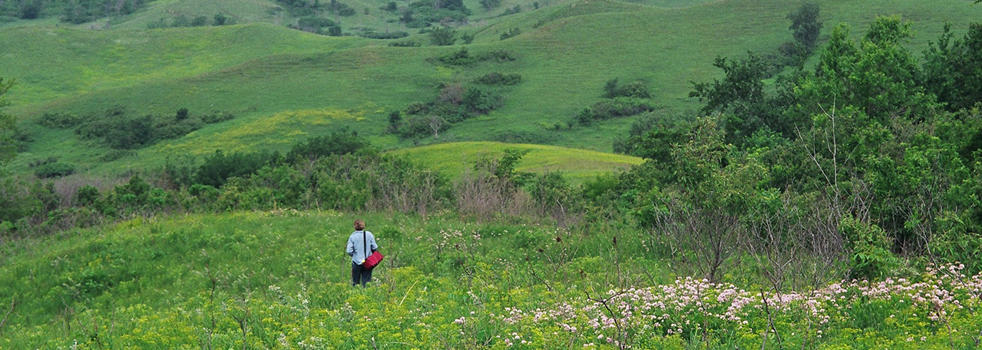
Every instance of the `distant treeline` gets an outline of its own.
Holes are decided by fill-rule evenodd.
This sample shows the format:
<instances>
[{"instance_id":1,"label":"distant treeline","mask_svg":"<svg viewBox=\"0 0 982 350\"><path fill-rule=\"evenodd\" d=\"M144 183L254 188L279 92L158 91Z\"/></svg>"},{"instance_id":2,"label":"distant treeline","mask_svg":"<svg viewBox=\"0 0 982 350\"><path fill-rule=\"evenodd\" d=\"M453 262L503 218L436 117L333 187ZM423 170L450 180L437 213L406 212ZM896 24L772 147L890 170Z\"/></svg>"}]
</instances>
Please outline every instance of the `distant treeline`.
<instances>
[{"instance_id":1,"label":"distant treeline","mask_svg":"<svg viewBox=\"0 0 982 350\"><path fill-rule=\"evenodd\" d=\"M91 184L62 182L57 188L52 182L22 181L7 177L0 184L0 239L54 232L137 216L174 212L219 212L231 210L318 209L393 211L423 215L452 208L464 214L488 218L506 215L547 215L572 196L575 190L559 174L533 175L516 172L514 167L525 152L508 151L504 155L483 157L463 179L452 182L433 171L418 167L405 158L380 154L355 133L342 132L310 139L296 144L285 154L274 152L217 152L201 159L184 158L171 160L163 170L133 175L118 185L98 187Z\"/></svg>"},{"instance_id":2,"label":"distant treeline","mask_svg":"<svg viewBox=\"0 0 982 350\"><path fill-rule=\"evenodd\" d=\"M154 0L29 0L11 1L0 2L0 16L12 17L22 19L34 19L54 17L60 17L64 22L79 24L106 17L127 15L132 13Z\"/></svg>"}]
</instances>

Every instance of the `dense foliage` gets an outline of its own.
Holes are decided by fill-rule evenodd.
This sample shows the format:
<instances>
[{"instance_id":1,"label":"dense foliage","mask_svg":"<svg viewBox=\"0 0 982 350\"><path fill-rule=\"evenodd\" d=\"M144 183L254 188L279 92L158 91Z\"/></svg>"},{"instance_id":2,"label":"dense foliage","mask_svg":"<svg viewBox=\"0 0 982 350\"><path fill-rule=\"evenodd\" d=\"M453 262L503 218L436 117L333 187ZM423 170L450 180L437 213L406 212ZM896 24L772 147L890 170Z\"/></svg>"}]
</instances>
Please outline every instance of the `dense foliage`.
<instances>
[{"instance_id":1,"label":"dense foliage","mask_svg":"<svg viewBox=\"0 0 982 350\"><path fill-rule=\"evenodd\" d=\"M365 218L388 258L375 272L371 289L353 288L347 283L350 260L340 252L354 217L331 211L277 210L130 220L105 228L74 231L44 245L29 243L4 249L17 259L0 267L0 305L4 348L139 348L143 349L240 348L358 349L369 348L550 348L554 346L610 349L637 348L877 348L885 345L916 348L971 348L978 341L981 276L964 276L960 266L930 267L904 279L886 279L881 282L843 281L806 293L764 291L688 278L667 277L661 254L649 251L642 233L619 226L571 231L527 223L469 223L450 217L415 217L370 214ZM740 273L750 273L752 262Z\"/></svg>"},{"instance_id":2,"label":"dense foliage","mask_svg":"<svg viewBox=\"0 0 982 350\"><path fill-rule=\"evenodd\" d=\"M4 107L7 107L10 103L3 97L15 83L11 80L4 81L4 78L0 77L0 166L4 165L8 161L16 155L16 119L11 115L4 113Z\"/></svg>"},{"instance_id":3,"label":"dense foliage","mask_svg":"<svg viewBox=\"0 0 982 350\"><path fill-rule=\"evenodd\" d=\"M423 28L428 27L435 23L462 22L466 21L471 12L464 4L462 0L449 0L445 1L433 0L419 0L411 2L403 12L400 21L410 28Z\"/></svg>"},{"instance_id":4,"label":"dense foliage","mask_svg":"<svg viewBox=\"0 0 982 350\"><path fill-rule=\"evenodd\" d=\"M127 15L139 10L152 0L124 0L108 2L97 0L25 0L23 1L10 1L0 2L0 15L26 19L36 19L50 17L59 17L65 22L79 24L105 17Z\"/></svg>"},{"instance_id":5,"label":"dense foliage","mask_svg":"<svg viewBox=\"0 0 982 350\"><path fill-rule=\"evenodd\" d=\"M199 129L206 124L212 124L234 119L235 116L227 112L217 111L202 115L191 115L186 108L179 109L173 116L154 116L150 115L136 116L122 106L117 106L105 112L82 116L66 113L46 113L37 120L38 124L49 128L60 129L73 129L76 135L83 140L97 140L114 149L134 149L141 148L162 140L178 138Z\"/></svg>"},{"instance_id":6,"label":"dense foliage","mask_svg":"<svg viewBox=\"0 0 982 350\"><path fill-rule=\"evenodd\" d=\"M479 158L460 178L449 180L404 158L382 155L355 133L343 132L299 142L288 153L220 151L201 159L176 159L160 172L144 171L109 184L57 183L4 177L0 183L0 248L9 259L0 266L0 347L101 348L379 348L720 348L977 347L982 337L978 312L982 295L982 133L980 47L982 27L973 24L964 38L955 38L948 27L920 60L903 45L912 35L909 24L896 17L880 17L856 41L844 25L834 27L814 66L774 77L775 65L759 54L715 60L725 77L709 83L695 83L692 95L707 103L696 118L676 118L652 105L646 84L607 81L601 100L575 117L581 125L616 117L641 116L619 149L648 159L643 165L573 187L558 173L531 174L515 171L525 152L512 150ZM389 132L408 138L431 133L435 139L452 124L501 107L502 89L522 81L520 75L494 72L467 84L458 81L439 84L435 99L389 113ZM51 113L38 120L44 127L74 129L78 135L124 151L183 134L207 119L181 108L173 117L133 116L120 109L90 117ZM351 218L335 211L374 213L388 258L372 290L351 289L344 281L348 261L329 243L345 239ZM821 27L817 8L807 4L790 15L798 59L812 53ZM468 69L487 61L515 59L505 50L475 56L463 49L432 59L440 68ZM75 168L52 159L35 163L38 178L68 176ZM457 35L447 27L431 30L434 45L453 44ZM465 11L462 4L423 4L440 10ZM329 24L312 16L304 24ZM0 80L0 97L11 85Z\"/></svg>"},{"instance_id":7,"label":"dense foliage","mask_svg":"<svg viewBox=\"0 0 982 350\"><path fill-rule=\"evenodd\" d=\"M456 82L448 82L440 85L435 100L428 102L416 102L406 107L404 111L392 111L389 116L388 132L396 134L403 138L418 138L428 135L438 138L440 133L449 129L452 125L477 116L486 114L501 107L504 102L504 94L508 87L522 82L519 74L503 74L496 71L484 75L475 80L473 85ZM482 62L498 63L517 60L509 51L501 50L471 54L466 47L433 59L445 65L469 67Z\"/></svg>"},{"instance_id":8,"label":"dense foliage","mask_svg":"<svg viewBox=\"0 0 982 350\"><path fill-rule=\"evenodd\" d=\"M901 44L911 35L910 25L896 17L880 17L857 43L849 38L847 26L836 26L813 72L798 71L779 78L774 90L765 89L766 66L753 53L745 60L718 59L716 65L726 73L722 81L695 84L693 95L705 99L708 117L684 124L654 125L650 131L632 137L627 149L650 160L624 177L624 189L635 193L629 206L643 227L668 235L705 263L700 269L711 281L719 280L718 270L729 256L744 248L768 254L776 270L786 269L799 253L824 259L823 265L844 261L852 277L881 278L901 270L900 257L931 262L965 262L974 273L982 268L977 262L982 255L982 214L979 201L982 196L982 165L978 141L981 130L980 95L962 94L967 85L958 85L960 102L938 97L952 92L946 78L967 83L979 77L978 69L970 74L941 62L959 61L971 65L964 48L982 32L973 30L952 45L948 32L927 52L923 65ZM741 235L762 243L759 247L740 247ZM779 277L788 271L774 271Z\"/></svg>"},{"instance_id":9,"label":"dense foliage","mask_svg":"<svg viewBox=\"0 0 982 350\"><path fill-rule=\"evenodd\" d=\"M645 112L651 112L657 108L650 101L651 95L643 81L636 81L626 85L620 86L617 78L607 81L604 87L604 99L583 110L574 117L574 121L581 125L588 126L595 122L615 118L640 115Z\"/></svg>"}]
</instances>

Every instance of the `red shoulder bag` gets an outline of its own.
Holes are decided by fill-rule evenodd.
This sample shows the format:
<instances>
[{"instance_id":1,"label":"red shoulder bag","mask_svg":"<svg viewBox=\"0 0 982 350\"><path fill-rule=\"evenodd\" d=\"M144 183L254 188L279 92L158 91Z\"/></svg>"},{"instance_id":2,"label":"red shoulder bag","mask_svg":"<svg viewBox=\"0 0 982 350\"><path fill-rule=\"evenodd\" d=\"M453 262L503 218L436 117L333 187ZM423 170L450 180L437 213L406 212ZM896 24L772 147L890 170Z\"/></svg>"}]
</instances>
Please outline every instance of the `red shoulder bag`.
<instances>
[{"instance_id":1,"label":"red shoulder bag","mask_svg":"<svg viewBox=\"0 0 982 350\"><path fill-rule=\"evenodd\" d=\"M362 265L365 269L372 269L378 265L382 261L384 257L379 251L375 251L370 255L368 255ZM369 250L367 248L367 239L365 231L363 231L363 241L366 254Z\"/></svg>"}]
</instances>

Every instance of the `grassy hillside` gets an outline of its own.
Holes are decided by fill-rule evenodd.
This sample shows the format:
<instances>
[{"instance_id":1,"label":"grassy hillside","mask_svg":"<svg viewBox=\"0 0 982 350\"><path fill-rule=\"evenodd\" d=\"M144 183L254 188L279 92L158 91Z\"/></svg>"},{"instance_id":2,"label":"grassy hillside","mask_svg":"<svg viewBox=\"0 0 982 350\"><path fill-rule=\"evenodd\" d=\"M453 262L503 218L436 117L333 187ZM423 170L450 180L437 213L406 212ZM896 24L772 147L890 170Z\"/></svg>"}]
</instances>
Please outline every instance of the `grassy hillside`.
<instances>
[{"instance_id":1,"label":"grassy hillside","mask_svg":"<svg viewBox=\"0 0 982 350\"><path fill-rule=\"evenodd\" d=\"M612 120L589 127L560 128L582 109L598 101L606 80L645 81L654 95L653 103L672 113L694 110L699 103L687 97L693 81L707 81L722 74L710 65L716 56L739 57L748 50L769 53L791 38L786 15L800 4L783 1L656 1L632 3L607 0L599 1L544 2L537 11L526 5L520 14L476 20L459 30L477 35L469 50L474 53L505 49L516 57L516 61L454 68L434 63L433 58L456 51L458 47L388 48L387 41L317 36L268 24L176 29L95 31L59 28L6 28L0 36L0 46L11 49L0 55L0 76L18 79L20 83L8 96L34 141L13 167L20 172L30 160L56 157L105 173L124 167L160 164L169 156L209 153L216 148L241 149L280 148L301 138L350 127L383 148L405 148L414 143L384 134L387 114L415 102L432 101L441 82L468 82L490 71L522 75L524 82L504 91L504 105L490 114L466 121L441 134L439 141L505 141L556 145L610 152L612 139L625 134L631 119ZM105 110L115 105L127 106L138 113L169 114L185 106L195 114L224 109L240 117L235 121L209 126L187 137L140 150L136 156L104 166L98 158L109 150L98 144L73 140L64 132L33 126L30 121L45 112L91 113ZM891 0L872 4L862 1L819 2L826 31L840 21L854 26L857 37L876 15L899 13L914 23L915 37L909 45L917 53L938 37L945 20L960 34L968 23L981 17L982 7L956 0L926 3L906 0ZM297 128L283 128L284 115L314 116L312 121L291 117ZM160 1L154 7L189 6L187 1ZM500 34L515 27L524 34L502 41ZM428 43L424 34L409 39Z\"/></svg>"},{"instance_id":2,"label":"grassy hillside","mask_svg":"<svg viewBox=\"0 0 982 350\"><path fill-rule=\"evenodd\" d=\"M161 82L172 81L229 68L260 57L285 53L303 53L333 51L358 45L356 40L340 38L325 41L323 37L267 24L255 24L242 26L187 28L132 31L97 31L60 28L27 27L5 29L0 37L0 45L8 49L0 58L2 62L1 75L19 80L18 87L8 97L14 105L12 112L24 115L31 115L43 111L45 105L55 102L68 106L65 110L86 111L86 106L73 102L80 96L110 90L118 91ZM142 106L153 106L156 100L168 100L167 96L143 95ZM111 103L129 104L134 101L117 98L102 102L102 106Z\"/></svg>"},{"instance_id":3,"label":"grassy hillside","mask_svg":"<svg viewBox=\"0 0 982 350\"><path fill-rule=\"evenodd\" d=\"M982 278L959 276L958 267L927 271L913 281L847 282L812 291L759 294L752 259L744 260L719 286L689 278L676 280L663 260L667 253L648 236L630 229L609 227L573 232L526 224L473 224L453 218L432 217L427 219L373 215L365 217L386 258L375 272L371 289L350 287L350 259L343 252L355 216L330 212L286 212L178 216L131 220L114 226L68 232L47 238L23 240L0 246L0 349L115 348L164 349L233 348L350 349L407 349L424 348L537 349L554 347L616 349L620 343L635 348L681 349L686 348L971 348L980 323L978 294Z\"/></svg>"},{"instance_id":4,"label":"grassy hillside","mask_svg":"<svg viewBox=\"0 0 982 350\"><path fill-rule=\"evenodd\" d=\"M464 142L440 144L392 151L392 154L407 156L427 168L436 170L452 178L458 177L483 156L497 157L507 149L523 150L528 152L515 167L515 171L536 173L559 172L572 182L579 183L615 169L623 170L633 165L641 164L641 158L619 155L613 155L601 152L541 145L496 143L492 142Z\"/></svg>"},{"instance_id":5,"label":"grassy hillside","mask_svg":"<svg viewBox=\"0 0 982 350\"><path fill-rule=\"evenodd\" d=\"M244 23L263 22L277 24L278 19L273 9L277 7L274 0L218 0L204 1L182 0L157 0L150 3L145 10L126 17L114 20L112 25L113 29L138 30L146 29L153 23L163 20L169 24L178 16L184 16L188 18L193 18L199 16L207 16L210 22L216 14L222 14L234 23Z\"/></svg>"}]
</instances>

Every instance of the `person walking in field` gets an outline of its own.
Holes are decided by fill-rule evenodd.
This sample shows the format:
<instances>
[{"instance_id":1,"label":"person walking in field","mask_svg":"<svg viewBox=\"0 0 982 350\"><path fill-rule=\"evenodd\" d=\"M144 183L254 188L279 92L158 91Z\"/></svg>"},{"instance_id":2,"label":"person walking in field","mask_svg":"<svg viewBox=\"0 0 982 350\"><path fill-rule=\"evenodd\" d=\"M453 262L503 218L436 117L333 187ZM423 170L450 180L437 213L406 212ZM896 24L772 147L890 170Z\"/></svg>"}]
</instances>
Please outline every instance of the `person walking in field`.
<instances>
[{"instance_id":1,"label":"person walking in field","mask_svg":"<svg viewBox=\"0 0 982 350\"><path fill-rule=\"evenodd\" d=\"M360 284L364 287L371 281L372 275L372 269L362 267L365 260L370 254L378 249L374 236L371 232L365 230L365 222L360 219L354 221L354 227L355 231L349 237L346 250L347 254L351 256L352 260L352 282L354 287Z\"/></svg>"}]
</instances>

